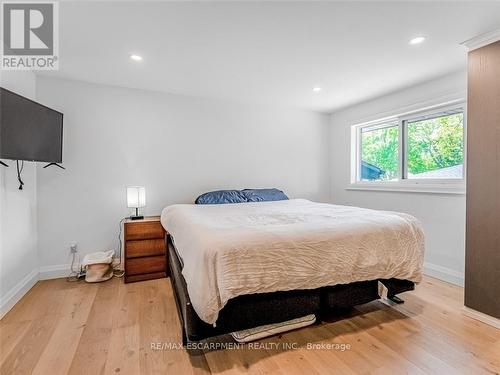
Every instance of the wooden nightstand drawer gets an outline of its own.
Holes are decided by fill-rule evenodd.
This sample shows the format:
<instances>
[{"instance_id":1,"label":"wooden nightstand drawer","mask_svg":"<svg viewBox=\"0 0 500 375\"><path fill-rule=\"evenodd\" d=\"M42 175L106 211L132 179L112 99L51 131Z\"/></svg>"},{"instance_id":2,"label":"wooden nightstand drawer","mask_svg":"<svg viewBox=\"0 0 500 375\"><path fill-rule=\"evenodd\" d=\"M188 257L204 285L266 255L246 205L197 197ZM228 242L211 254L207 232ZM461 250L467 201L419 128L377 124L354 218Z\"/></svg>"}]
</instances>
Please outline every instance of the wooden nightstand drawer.
<instances>
[{"instance_id":1,"label":"wooden nightstand drawer","mask_svg":"<svg viewBox=\"0 0 500 375\"><path fill-rule=\"evenodd\" d=\"M164 272L166 268L166 255L161 255L159 256L154 256L148 257L127 259L126 266L126 274L129 275L145 274L159 272Z\"/></svg>"},{"instance_id":2,"label":"wooden nightstand drawer","mask_svg":"<svg viewBox=\"0 0 500 375\"><path fill-rule=\"evenodd\" d=\"M145 274L131 275L125 276L125 281L126 283L133 282L149 280L153 279L164 278L166 277L166 272L157 272L153 273Z\"/></svg>"},{"instance_id":3,"label":"wooden nightstand drawer","mask_svg":"<svg viewBox=\"0 0 500 375\"><path fill-rule=\"evenodd\" d=\"M159 215L138 220L126 220L124 226L124 247L125 275L124 279L126 283L153 279L167 276L167 262L165 240L166 232L161 224Z\"/></svg>"},{"instance_id":4,"label":"wooden nightstand drawer","mask_svg":"<svg viewBox=\"0 0 500 375\"><path fill-rule=\"evenodd\" d=\"M161 255L165 254L165 238L160 239L138 240L132 240L126 241L126 258L132 258L148 256Z\"/></svg>"},{"instance_id":5,"label":"wooden nightstand drawer","mask_svg":"<svg viewBox=\"0 0 500 375\"><path fill-rule=\"evenodd\" d=\"M131 240L154 239L160 239L164 238L165 234L163 227L159 221L139 221L135 222L131 221L125 223L125 240Z\"/></svg>"}]
</instances>

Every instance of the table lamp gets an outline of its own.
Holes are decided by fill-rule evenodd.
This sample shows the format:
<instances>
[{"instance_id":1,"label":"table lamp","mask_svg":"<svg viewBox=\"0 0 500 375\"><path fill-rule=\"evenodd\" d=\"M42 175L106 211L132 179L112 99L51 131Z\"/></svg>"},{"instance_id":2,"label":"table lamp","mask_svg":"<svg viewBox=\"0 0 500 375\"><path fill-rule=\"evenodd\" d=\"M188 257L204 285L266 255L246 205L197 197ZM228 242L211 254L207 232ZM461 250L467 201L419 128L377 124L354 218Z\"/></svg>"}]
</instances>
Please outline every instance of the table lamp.
<instances>
[{"instance_id":1,"label":"table lamp","mask_svg":"<svg viewBox=\"0 0 500 375\"><path fill-rule=\"evenodd\" d=\"M131 208L135 208L135 215L130 216L130 220L139 220L144 218L144 216L138 214L138 209L146 206L146 200L145 187L139 186L132 186L127 188L127 207Z\"/></svg>"}]
</instances>

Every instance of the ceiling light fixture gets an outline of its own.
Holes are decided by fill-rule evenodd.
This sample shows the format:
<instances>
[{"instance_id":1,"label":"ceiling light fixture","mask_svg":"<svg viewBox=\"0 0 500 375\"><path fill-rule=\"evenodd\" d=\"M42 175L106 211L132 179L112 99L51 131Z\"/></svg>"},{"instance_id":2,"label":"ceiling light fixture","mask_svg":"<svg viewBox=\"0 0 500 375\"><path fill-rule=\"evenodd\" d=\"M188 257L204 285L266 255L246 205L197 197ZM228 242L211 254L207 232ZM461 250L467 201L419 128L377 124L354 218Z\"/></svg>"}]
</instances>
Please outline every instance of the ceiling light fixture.
<instances>
[{"instance_id":1,"label":"ceiling light fixture","mask_svg":"<svg viewBox=\"0 0 500 375\"><path fill-rule=\"evenodd\" d=\"M416 45L421 43L425 41L426 39L426 38L422 36L417 36L419 37L416 37L410 40L409 43L411 45Z\"/></svg>"},{"instance_id":2,"label":"ceiling light fixture","mask_svg":"<svg viewBox=\"0 0 500 375\"><path fill-rule=\"evenodd\" d=\"M322 91L322 88L320 87L314 87L312 90L313 92L318 93Z\"/></svg>"},{"instance_id":3,"label":"ceiling light fixture","mask_svg":"<svg viewBox=\"0 0 500 375\"><path fill-rule=\"evenodd\" d=\"M143 60L144 59L140 56L135 54L131 54L133 55L130 55L130 59L134 60L132 61L136 61L138 62Z\"/></svg>"}]
</instances>

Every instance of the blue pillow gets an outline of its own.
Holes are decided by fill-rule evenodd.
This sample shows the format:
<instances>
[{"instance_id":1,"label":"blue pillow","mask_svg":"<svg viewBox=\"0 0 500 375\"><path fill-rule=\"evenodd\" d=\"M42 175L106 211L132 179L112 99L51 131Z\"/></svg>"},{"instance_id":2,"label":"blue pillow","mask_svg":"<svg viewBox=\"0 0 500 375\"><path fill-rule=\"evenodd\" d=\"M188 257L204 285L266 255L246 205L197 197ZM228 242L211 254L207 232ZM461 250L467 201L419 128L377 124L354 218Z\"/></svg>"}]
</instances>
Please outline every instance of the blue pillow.
<instances>
[{"instance_id":1,"label":"blue pillow","mask_svg":"<svg viewBox=\"0 0 500 375\"><path fill-rule=\"evenodd\" d=\"M247 198L245 196L241 191L237 190L220 190L218 191L208 192L201 195L195 200L195 204L219 204L238 203L242 203L247 202Z\"/></svg>"},{"instance_id":2,"label":"blue pillow","mask_svg":"<svg viewBox=\"0 0 500 375\"><path fill-rule=\"evenodd\" d=\"M245 189L241 191L246 198L248 202L271 201L289 200L289 198L285 195L283 191L273 188L269 189Z\"/></svg>"}]
</instances>

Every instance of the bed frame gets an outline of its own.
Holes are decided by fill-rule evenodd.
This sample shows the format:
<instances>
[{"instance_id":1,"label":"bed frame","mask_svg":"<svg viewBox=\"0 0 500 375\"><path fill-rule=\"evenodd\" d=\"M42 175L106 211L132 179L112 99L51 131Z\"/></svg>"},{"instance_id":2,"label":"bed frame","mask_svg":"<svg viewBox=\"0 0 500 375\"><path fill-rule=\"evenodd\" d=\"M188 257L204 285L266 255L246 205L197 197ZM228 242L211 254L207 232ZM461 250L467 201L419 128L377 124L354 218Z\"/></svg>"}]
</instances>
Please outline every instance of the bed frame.
<instances>
[{"instance_id":1,"label":"bed frame","mask_svg":"<svg viewBox=\"0 0 500 375\"><path fill-rule=\"evenodd\" d=\"M301 317L310 314L315 314L318 321L330 312L336 310L370 302L380 298L378 291L378 284L379 280L388 290L387 297L397 303L404 302L395 295L397 294L414 289L414 283L408 280L390 279L384 279L356 282L348 284L331 286L315 289L254 294L239 296L230 300L220 312L215 327L201 320L193 308L188 294L185 280L181 272L182 265L169 234L166 239L168 262L168 271L182 328L182 341L183 345L212 337L267 324L276 323Z\"/></svg>"}]
</instances>

